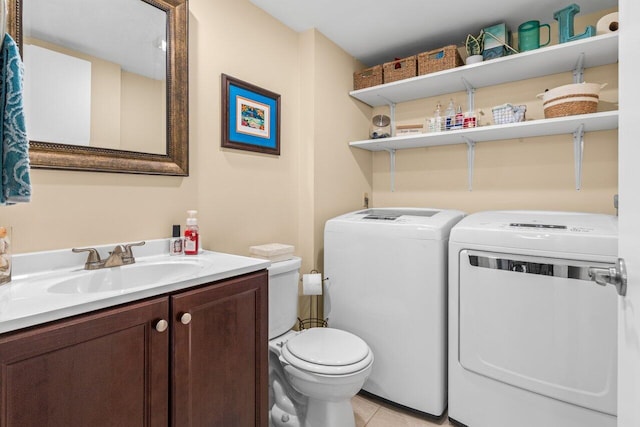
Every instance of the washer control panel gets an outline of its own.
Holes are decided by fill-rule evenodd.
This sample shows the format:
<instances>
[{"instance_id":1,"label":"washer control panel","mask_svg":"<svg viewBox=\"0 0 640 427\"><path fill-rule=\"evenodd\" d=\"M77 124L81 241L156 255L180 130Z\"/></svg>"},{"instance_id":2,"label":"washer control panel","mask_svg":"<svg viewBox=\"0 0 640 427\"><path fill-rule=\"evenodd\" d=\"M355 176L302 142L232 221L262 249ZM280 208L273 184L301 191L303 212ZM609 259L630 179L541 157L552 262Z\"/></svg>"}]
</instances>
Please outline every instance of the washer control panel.
<instances>
[{"instance_id":1,"label":"washer control panel","mask_svg":"<svg viewBox=\"0 0 640 427\"><path fill-rule=\"evenodd\" d=\"M510 226L513 227L533 228L540 229L567 229L567 227L563 225L544 224L532 223L511 223Z\"/></svg>"}]
</instances>

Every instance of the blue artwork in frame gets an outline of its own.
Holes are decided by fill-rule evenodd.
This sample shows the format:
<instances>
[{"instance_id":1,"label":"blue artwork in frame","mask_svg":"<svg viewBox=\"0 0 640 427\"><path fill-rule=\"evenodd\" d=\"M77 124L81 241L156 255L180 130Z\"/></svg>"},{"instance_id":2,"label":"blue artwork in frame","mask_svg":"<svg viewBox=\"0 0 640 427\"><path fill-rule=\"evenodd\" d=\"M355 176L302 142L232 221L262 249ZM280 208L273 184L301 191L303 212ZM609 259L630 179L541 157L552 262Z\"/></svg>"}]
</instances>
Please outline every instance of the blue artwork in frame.
<instances>
[{"instance_id":1,"label":"blue artwork in frame","mask_svg":"<svg viewBox=\"0 0 640 427\"><path fill-rule=\"evenodd\" d=\"M280 95L222 73L222 136L221 147L230 148L280 155Z\"/></svg>"}]
</instances>

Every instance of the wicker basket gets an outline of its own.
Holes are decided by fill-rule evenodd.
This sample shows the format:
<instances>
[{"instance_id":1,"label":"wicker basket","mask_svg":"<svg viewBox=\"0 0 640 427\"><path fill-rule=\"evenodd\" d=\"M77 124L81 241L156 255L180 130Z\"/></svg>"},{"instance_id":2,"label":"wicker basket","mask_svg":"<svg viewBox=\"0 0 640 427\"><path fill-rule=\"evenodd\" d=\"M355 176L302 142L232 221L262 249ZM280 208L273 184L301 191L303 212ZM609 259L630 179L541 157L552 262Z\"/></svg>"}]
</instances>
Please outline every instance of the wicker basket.
<instances>
[{"instance_id":1,"label":"wicker basket","mask_svg":"<svg viewBox=\"0 0 640 427\"><path fill-rule=\"evenodd\" d=\"M607 84L585 83L577 83L558 87L537 95L543 102L544 112L545 118L552 118L583 114L596 113L599 100L599 91Z\"/></svg>"},{"instance_id":2,"label":"wicker basket","mask_svg":"<svg viewBox=\"0 0 640 427\"><path fill-rule=\"evenodd\" d=\"M583 114L595 113L597 111L598 101L597 99L590 101L571 101L565 102L544 108L544 112L545 118L552 118Z\"/></svg>"},{"instance_id":3,"label":"wicker basket","mask_svg":"<svg viewBox=\"0 0 640 427\"><path fill-rule=\"evenodd\" d=\"M422 75L435 72L453 68L463 65L463 61L455 45L450 45L442 48L425 52L418 54L418 75Z\"/></svg>"},{"instance_id":4,"label":"wicker basket","mask_svg":"<svg viewBox=\"0 0 640 427\"><path fill-rule=\"evenodd\" d=\"M492 113L495 125L513 123L525 121L526 105L515 106L511 104L503 104L503 105L492 107Z\"/></svg>"},{"instance_id":5,"label":"wicker basket","mask_svg":"<svg viewBox=\"0 0 640 427\"><path fill-rule=\"evenodd\" d=\"M416 76L417 66L416 68L417 58L415 55L409 57L389 62L383 64L383 71L384 83L388 83L409 78Z\"/></svg>"},{"instance_id":6,"label":"wicker basket","mask_svg":"<svg viewBox=\"0 0 640 427\"><path fill-rule=\"evenodd\" d=\"M383 69L382 65L377 65L354 73L353 77L354 83L354 90L357 90L383 84Z\"/></svg>"}]
</instances>

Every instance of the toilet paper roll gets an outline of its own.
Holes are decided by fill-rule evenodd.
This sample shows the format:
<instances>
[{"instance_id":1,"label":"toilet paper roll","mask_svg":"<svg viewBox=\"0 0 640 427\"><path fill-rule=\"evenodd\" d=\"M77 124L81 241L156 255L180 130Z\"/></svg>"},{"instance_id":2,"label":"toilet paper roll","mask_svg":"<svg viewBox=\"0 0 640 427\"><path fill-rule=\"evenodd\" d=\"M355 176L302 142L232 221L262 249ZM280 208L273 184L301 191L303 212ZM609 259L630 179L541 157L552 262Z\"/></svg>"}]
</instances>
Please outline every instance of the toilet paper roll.
<instances>
[{"instance_id":1,"label":"toilet paper roll","mask_svg":"<svg viewBox=\"0 0 640 427\"><path fill-rule=\"evenodd\" d=\"M618 31L619 25L619 16L618 12L614 12L606 15L601 18L597 23L596 28L596 33L597 35L609 33Z\"/></svg>"},{"instance_id":2,"label":"toilet paper roll","mask_svg":"<svg viewBox=\"0 0 640 427\"><path fill-rule=\"evenodd\" d=\"M321 274L303 274L303 295L322 295L322 278Z\"/></svg>"}]
</instances>

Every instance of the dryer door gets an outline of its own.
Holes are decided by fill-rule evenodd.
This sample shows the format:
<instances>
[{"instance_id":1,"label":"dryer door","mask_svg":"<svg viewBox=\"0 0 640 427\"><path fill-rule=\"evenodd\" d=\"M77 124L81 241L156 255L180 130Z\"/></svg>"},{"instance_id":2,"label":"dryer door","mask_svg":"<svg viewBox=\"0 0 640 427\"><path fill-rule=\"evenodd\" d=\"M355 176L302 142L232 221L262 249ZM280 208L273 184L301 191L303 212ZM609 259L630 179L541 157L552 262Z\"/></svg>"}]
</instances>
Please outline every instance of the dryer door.
<instances>
[{"instance_id":1,"label":"dryer door","mask_svg":"<svg viewBox=\"0 0 640 427\"><path fill-rule=\"evenodd\" d=\"M617 366L617 296L614 288L595 285L588 277L588 267L610 266L601 262L589 262L467 250L460 251L459 297L459 362L466 369L520 388L577 405L616 415Z\"/></svg>"}]
</instances>

